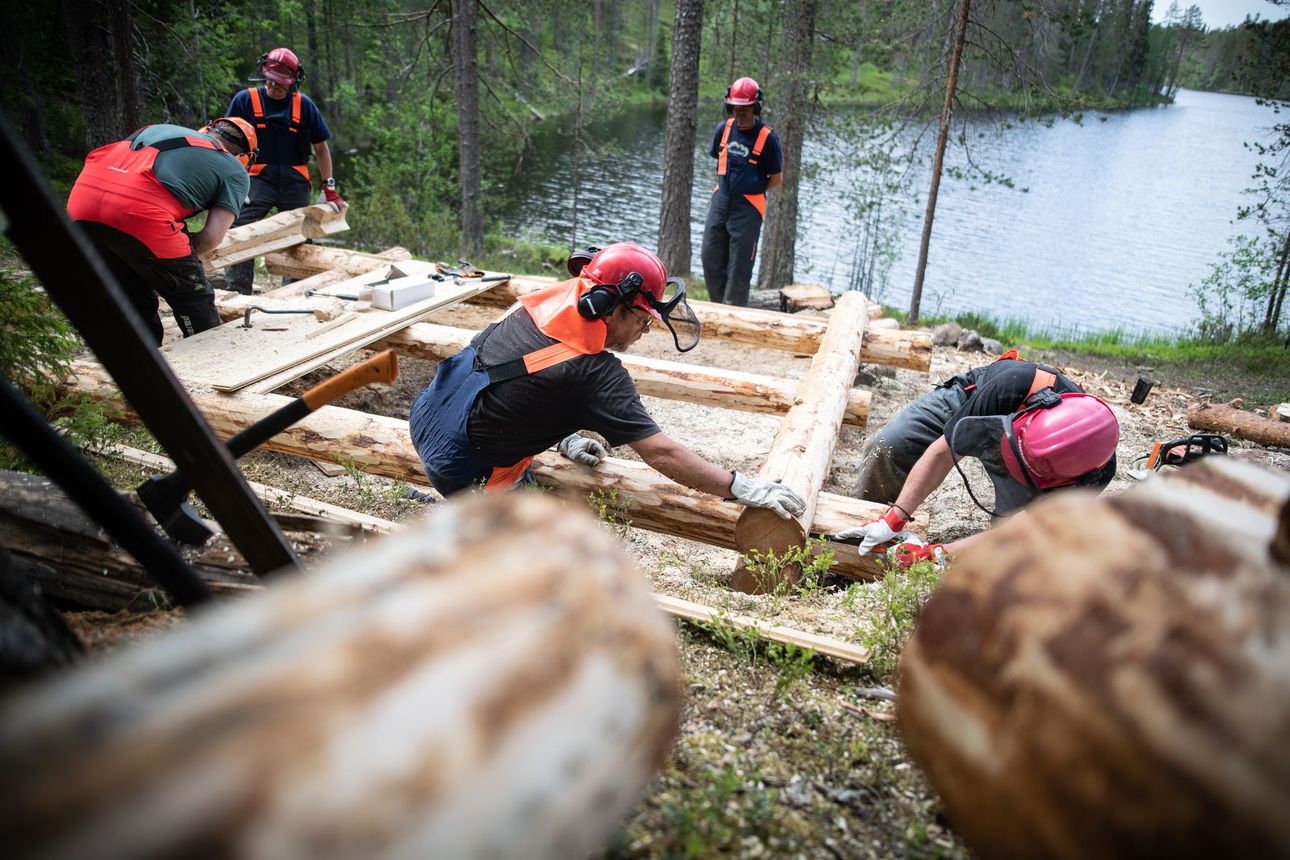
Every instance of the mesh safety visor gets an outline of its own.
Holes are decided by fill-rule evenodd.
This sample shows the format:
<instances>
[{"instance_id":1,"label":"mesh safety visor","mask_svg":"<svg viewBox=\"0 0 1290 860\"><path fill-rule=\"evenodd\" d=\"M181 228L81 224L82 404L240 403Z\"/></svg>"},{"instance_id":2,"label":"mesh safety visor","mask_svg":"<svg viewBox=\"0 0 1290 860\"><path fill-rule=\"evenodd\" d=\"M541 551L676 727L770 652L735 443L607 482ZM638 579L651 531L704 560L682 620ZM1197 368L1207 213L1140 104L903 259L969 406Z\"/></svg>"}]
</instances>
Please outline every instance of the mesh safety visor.
<instances>
[{"instance_id":1,"label":"mesh safety visor","mask_svg":"<svg viewBox=\"0 0 1290 860\"><path fill-rule=\"evenodd\" d=\"M1020 509L1040 495L1040 490L1026 467L1012 429L1012 416L995 416L965 417L957 422L948 441L955 464L973 501L991 516L1001 517ZM971 457L980 461L990 486L982 485L980 477L970 478L957 461L963 457ZM1027 482L1023 484L1013 478L1003 458L1003 445L1009 446ZM981 499L989 494L993 490L993 510L982 503Z\"/></svg>"},{"instance_id":2,"label":"mesh safety visor","mask_svg":"<svg viewBox=\"0 0 1290 860\"><path fill-rule=\"evenodd\" d=\"M697 346L701 338L701 325L695 313L686 300L685 285L680 278L672 277L667 279L664 297L660 300L655 298L650 293L643 291L639 294L660 318L672 334L676 348L680 352L686 352Z\"/></svg>"}]
</instances>

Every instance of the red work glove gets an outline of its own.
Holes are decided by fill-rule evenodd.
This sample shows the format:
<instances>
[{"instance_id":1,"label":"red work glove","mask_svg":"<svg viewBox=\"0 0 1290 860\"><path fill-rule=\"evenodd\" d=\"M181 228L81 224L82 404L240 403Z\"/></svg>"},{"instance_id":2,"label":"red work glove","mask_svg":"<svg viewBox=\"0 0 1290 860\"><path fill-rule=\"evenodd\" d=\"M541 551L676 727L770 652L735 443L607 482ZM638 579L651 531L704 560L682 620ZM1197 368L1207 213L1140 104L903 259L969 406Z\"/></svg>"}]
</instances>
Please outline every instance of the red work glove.
<instances>
[{"instance_id":1,"label":"red work glove","mask_svg":"<svg viewBox=\"0 0 1290 860\"><path fill-rule=\"evenodd\" d=\"M880 545L891 541L904 539L903 531L908 520L897 507L891 506L880 519L837 533L836 537L846 539L863 538L858 550L861 556L867 555Z\"/></svg>"},{"instance_id":2,"label":"red work glove","mask_svg":"<svg viewBox=\"0 0 1290 860\"><path fill-rule=\"evenodd\" d=\"M339 210L344 208L348 205L342 199L334 187L325 187L324 192L325 198L328 203L332 204Z\"/></svg>"},{"instance_id":3,"label":"red work glove","mask_svg":"<svg viewBox=\"0 0 1290 860\"><path fill-rule=\"evenodd\" d=\"M929 560L941 565L949 558L941 543L925 544L910 541L899 544L893 551L896 562L900 570L907 571L915 564L921 561Z\"/></svg>"}]
</instances>

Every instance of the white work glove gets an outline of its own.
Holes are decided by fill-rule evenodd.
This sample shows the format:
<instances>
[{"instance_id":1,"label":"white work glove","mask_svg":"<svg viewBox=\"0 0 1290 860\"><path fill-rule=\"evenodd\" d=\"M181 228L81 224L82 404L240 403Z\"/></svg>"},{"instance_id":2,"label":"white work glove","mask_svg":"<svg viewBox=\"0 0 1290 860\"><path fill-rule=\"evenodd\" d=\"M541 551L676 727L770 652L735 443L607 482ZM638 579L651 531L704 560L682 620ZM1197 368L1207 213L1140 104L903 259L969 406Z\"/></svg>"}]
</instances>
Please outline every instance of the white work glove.
<instances>
[{"instance_id":1,"label":"white work glove","mask_svg":"<svg viewBox=\"0 0 1290 860\"><path fill-rule=\"evenodd\" d=\"M607 454L606 449L598 442L575 433L568 436L561 441L558 446L558 451L567 458L577 463L589 466L597 466Z\"/></svg>"},{"instance_id":2,"label":"white work glove","mask_svg":"<svg viewBox=\"0 0 1290 860\"><path fill-rule=\"evenodd\" d=\"M768 508L782 518L787 519L801 515L805 509L804 501L791 489L781 484L778 480L772 481L760 478L748 478L734 471L730 491L735 501L751 507Z\"/></svg>"},{"instance_id":3,"label":"white work glove","mask_svg":"<svg viewBox=\"0 0 1290 860\"><path fill-rule=\"evenodd\" d=\"M842 539L862 538L859 548L859 555L864 556L870 554L878 545L894 542L906 542L913 536L903 529L908 521L895 506L891 506L880 519L867 523L855 528L836 533L835 537Z\"/></svg>"}]
</instances>

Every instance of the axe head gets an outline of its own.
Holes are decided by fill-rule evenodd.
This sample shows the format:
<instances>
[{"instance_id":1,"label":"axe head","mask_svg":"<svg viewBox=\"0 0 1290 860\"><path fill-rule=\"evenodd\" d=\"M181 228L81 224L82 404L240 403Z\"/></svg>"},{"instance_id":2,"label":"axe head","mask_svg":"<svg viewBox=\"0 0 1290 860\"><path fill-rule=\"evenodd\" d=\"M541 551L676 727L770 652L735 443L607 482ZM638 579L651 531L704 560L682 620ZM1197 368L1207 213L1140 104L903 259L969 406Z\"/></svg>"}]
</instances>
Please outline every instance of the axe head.
<instances>
[{"instance_id":1,"label":"axe head","mask_svg":"<svg viewBox=\"0 0 1290 860\"><path fill-rule=\"evenodd\" d=\"M175 472L164 476L155 476L147 480L136 489L136 493L172 541L198 546L203 545L213 534L186 500L188 492L187 484Z\"/></svg>"}]
</instances>

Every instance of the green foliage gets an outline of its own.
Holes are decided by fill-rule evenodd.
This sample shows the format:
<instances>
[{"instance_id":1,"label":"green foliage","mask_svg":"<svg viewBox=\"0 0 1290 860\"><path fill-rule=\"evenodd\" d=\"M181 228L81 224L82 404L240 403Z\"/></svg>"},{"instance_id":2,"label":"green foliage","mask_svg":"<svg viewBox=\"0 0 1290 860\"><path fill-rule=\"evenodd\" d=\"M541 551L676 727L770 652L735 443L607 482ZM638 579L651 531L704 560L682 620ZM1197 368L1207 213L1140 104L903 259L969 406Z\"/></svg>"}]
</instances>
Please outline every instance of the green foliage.
<instances>
[{"instance_id":1,"label":"green foliage","mask_svg":"<svg viewBox=\"0 0 1290 860\"><path fill-rule=\"evenodd\" d=\"M1229 241L1229 251L1222 253L1209 274L1201 283L1190 288L1201 310L1201 318L1197 325L1197 338L1219 344L1259 341L1277 335L1276 329L1268 327L1266 310L1277 289L1277 265L1282 245L1276 238L1239 236Z\"/></svg>"},{"instance_id":2,"label":"green foliage","mask_svg":"<svg viewBox=\"0 0 1290 860\"><path fill-rule=\"evenodd\" d=\"M709 621L696 623L722 647L729 651L751 669L763 662L776 671L775 690L777 695L783 695L814 669L816 653L813 649L800 647L791 643L784 643L763 639L755 627L732 620L723 609Z\"/></svg>"},{"instance_id":3,"label":"green foliage","mask_svg":"<svg viewBox=\"0 0 1290 860\"><path fill-rule=\"evenodd\" d=\"M742 563L754 581L763 585L772 585L770 611L775 613L787 597L808 595L818 589L821 577L832 567L834 554L826 542L809 537L802 546L792 547L781 554L770 551L753 550L743 556ZM795 584L792 580L791 574L800 571Z\"/></svg>"},{"instance_id":4,"label":"green foliage","mask_svg":"<svg viewBox=\"0 0 1290 860\"><path fill-rule=\"evenodd\" d=\"M593 512L602 523L622 541L626 541L630 533L631 526L630 511L630 500L619 497L616 487L606 492L602 487L587 495L587 500Z\"/></svg>"},{"instance_id":5,"label":"green foliage","mask_svg":"<svg viewBox=\"0 0 1290 860\"><path fill-rule=\"evenodd\" d=\"M888 679L895 675L901 651L914 626L919 609L935 590L940 580L940 567L932 561L917 562L907 571L900 571L890 553L885 562L886 572L877 589L877 609L869 614L866 626L860 632L861 643L870 651L869 667L879 678Z\"/></svg>"},{"instance_id":6,"label":"green foliage","mask_svg":"<svg viewBox=\"0 0 1290 860\"><path fill-rule=\"evenodd\" d=\"M60 382L68 375L73 354L81 345L74 329L29 273L19 267L13 258L2 260L6 249L0 249L0 317L0 374L14 383L40 411L76 445L92 446L105 444L119 437L122 432L104 406L78 394L65 394L59 391ZM0 439L0 469L28 469L29 465L21 454L6 442Z\"/></svg>"}]
</instances>

